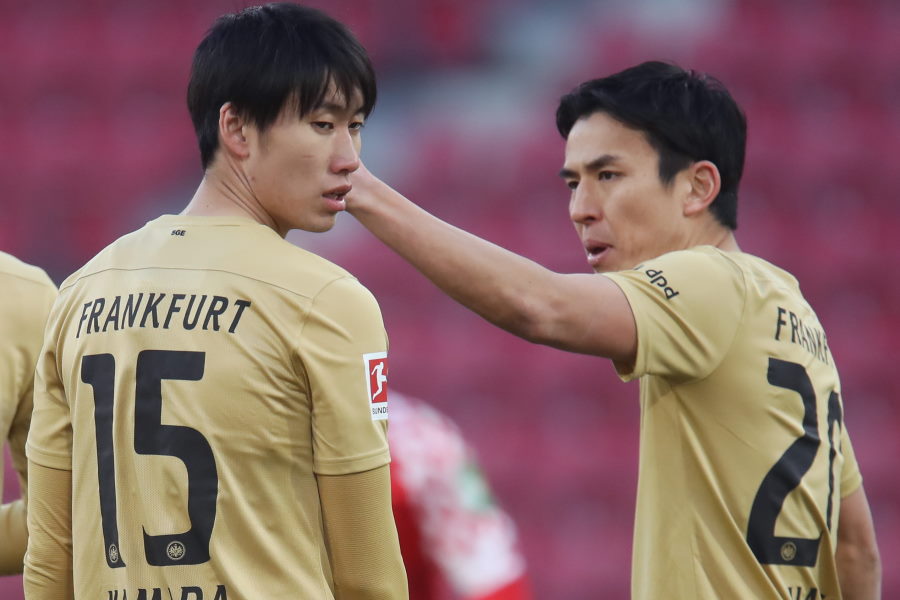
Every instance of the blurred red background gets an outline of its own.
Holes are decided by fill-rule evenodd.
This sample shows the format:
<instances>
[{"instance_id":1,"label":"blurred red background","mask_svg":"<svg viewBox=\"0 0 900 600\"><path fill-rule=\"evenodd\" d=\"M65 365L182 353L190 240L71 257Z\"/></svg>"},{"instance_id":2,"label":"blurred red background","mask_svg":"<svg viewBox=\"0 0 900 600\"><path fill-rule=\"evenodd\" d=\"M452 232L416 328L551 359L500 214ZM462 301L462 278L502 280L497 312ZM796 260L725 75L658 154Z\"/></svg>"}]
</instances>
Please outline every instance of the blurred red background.
<instances>
[{"instance_id":1,"label":"blurred red background","mask_svg":"<svg viewBox=\"0 0 900 600\"><path fill-rule=\"evenodd\" d=\"M665 59L718 76L730 89L749 117L749 147L740 203L738 239L744 249L793 271L824 325L841 372L846 415L871 500L885 568L885 598L900 597L900 495L897 461L900 451L900 385L894 351L900 327L900 212L896 196L900 183L900 3L887 1L639 0L622 7L613 2L515 0L324 0L311 3L348 23L369 49L378 69L380 101L364 132L364 158L369 168L440 217L560 271L588 270L566 215L567 192L557 177L564 147L552 120L558 98L576 84L647 59ZM501 332L457 306L345 215L335 230L325 235L292 234L291 238L349 269L379 297L391 341L391 386L432 402L458 421L476 449L499 498L519 526L537 598L627 598L637 458L638 412L636 385L621 385L607 362L534 346ZM216 15L245 6L237 0L16 2L0 1L0 127L5 134L0 169L0 248L45 268L58 283L105 245L160 213L181 211L202 175L184 96L192 51ZM0 598L21 599L20 578L0 578ZM6 498L15 491L15 479L7 468Z\"/></svg>"}]
</instances>

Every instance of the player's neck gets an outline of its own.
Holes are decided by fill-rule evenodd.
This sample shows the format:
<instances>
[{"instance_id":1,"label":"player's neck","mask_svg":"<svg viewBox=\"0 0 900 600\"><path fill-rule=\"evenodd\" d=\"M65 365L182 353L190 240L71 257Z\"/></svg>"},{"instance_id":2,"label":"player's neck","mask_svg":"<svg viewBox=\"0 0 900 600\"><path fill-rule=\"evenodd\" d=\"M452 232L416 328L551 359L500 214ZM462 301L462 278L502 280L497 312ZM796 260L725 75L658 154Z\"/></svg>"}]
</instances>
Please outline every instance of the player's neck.
<instances>
[{"instance_id":1,"label":"player's neck","mask_svg":"<svg viewBox=\"0 0 900 600\"><path fill-rule=\"evenodd\" d=\"M741 251L734 234L733 230L723 225L711 214L707 214L697 223L695 228L689 234L689 242L685 247L693 247L703 245L710 245L727 252L739 252Z\"/></svg>"},{"instance_id":2,"label":"player's neck","mask_svg":"<svg viewBox=\"0 0 900 600\"><path fill-rule=\"evenodd\" d=\"M726 230L726 231L718 242L714 244L719 249L730 252L740 252L741 250L738 244L735 236L732 230Z\"/></svg>"},{"instance_id":3,"label":"player's neck","mask_svg":"<svg viewBox=\"0 0 900 600\"><path fill-rule=\"evenodd\" d=\"M194 195L186 207L182 210L181 214L195 216L234 216L248 218L278 231L276 224L243 180L233 170L218 168L214 165L208 169Z\"/></svg>"}]
</instances>

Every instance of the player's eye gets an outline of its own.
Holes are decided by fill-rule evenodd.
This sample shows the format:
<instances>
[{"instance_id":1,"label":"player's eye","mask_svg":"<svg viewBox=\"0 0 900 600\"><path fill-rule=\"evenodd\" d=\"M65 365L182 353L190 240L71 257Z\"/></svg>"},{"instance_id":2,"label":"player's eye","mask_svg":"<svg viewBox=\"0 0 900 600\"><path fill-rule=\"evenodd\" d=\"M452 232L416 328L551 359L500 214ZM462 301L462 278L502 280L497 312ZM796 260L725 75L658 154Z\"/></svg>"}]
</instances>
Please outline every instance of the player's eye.
<instances>
[{"instance_id":1,"label":"player's eye","mask_svg":"<svg viewBox=\"0 0 900 600\"><path fill-rule=\"evenodd\" d=\"M364 128L366 124L362 121L354 121L350 123L349 128L353 131L358 131Z\"/></svg>"},{"instance_id":2,"label":"player's eye","mask_svg":"<svg viewBox=\"0 0 900 600\"><path fill-rule=\"evenodd\" d=\"M571 190L575 190L577 187L579 182L576 180L569 180L565 182L565 185Z\"/></svg>"},{"instance_id":3,"label":"player's eye","mask_svg":"<svg viewBox=\"0 0 900 600\"><path fill-rule=\"evenodd\" d=\"M313 121L312 124L314 128L319 129L324 131L328 131L333 130L334 126L331 122L323 121Z\"/></svg>"},{"instance_id":4,"label":"player's eye","mask_svg":"<svg viewBox=\"0 0 900 600\"><path fill-rule=\"evenodd\" d=\"M611 171L599 171L598 178L603 181L608 181L616 178L619 174L615 172Z\"/></svg>"}]
</instances>

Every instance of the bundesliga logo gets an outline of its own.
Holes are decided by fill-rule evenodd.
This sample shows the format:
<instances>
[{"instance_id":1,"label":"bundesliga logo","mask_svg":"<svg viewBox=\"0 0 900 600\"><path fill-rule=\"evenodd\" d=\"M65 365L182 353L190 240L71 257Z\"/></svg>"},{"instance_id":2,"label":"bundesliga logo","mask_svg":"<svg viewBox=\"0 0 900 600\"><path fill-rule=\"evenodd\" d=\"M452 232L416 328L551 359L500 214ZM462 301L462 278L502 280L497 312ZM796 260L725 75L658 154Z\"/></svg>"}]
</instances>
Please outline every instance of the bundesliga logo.
<instances>
[{"instance_id":1,"label":"bundesliga logo","mask_svg":"<svg viewBox=\"0 0 900 600\"><path fill-rule=\"evenodd\" d=\"M386 352L377 352L362 355L366 371L367 390L371 408L372 420L384 420L388 418L388 403L387 385L388 365Z\"/></svg>"}]
</instances>

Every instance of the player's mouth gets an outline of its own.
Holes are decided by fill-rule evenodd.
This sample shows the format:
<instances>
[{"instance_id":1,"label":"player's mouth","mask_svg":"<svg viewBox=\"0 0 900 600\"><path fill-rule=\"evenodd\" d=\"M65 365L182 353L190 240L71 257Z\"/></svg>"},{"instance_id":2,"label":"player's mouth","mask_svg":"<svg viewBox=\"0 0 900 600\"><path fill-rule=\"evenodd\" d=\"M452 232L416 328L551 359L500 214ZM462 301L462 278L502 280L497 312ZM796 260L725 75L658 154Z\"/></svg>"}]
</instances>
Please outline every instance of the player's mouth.
<instances>
[{"instance_id":1,"label":"player's mouth","mask_svg":"<svg viewBox=\"0 0 900 600\"><path fill-rule=\"evenodd\" d=\"M350 184L330 189L321 196L328 201L328 205L330 209L336 212L342 211L346 209L345 196L351 191L352 187Z\"/></svg>"},{"instance_id":2,"label":"player's mouth","mask_svg":"<svg viewBox=\"0 0 900 600\"><path fill-rule=\"evenodd\" d=\"M611 245L603 243L588 241L590 242L585 243L585 248L589 264L595 269L599 269L602 262L612 249Z\"/></svg>"}]
</instances>

